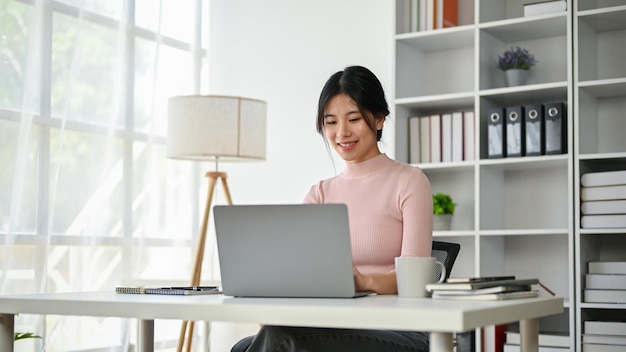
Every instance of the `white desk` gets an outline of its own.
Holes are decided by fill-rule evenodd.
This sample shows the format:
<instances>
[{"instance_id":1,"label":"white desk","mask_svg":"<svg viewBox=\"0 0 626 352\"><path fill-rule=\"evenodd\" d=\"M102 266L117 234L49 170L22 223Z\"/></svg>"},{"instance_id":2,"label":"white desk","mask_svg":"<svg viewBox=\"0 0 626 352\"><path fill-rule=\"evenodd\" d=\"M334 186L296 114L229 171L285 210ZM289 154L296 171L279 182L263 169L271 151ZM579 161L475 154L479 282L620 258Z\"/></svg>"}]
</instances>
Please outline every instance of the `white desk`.
<instances>
[{"instance_id":1,"label":"white desk","mask_svg":"<svg viewBox=\"0 0 626 352\"><path fill-rule=\"evenodd\" d=\"M166 319L258 323L274 325L429 331L431 338L431 351L452 352L452 333L471 330L485 326L520 321L523 352L537 352L538 318L563 312L563 298L540 298L504 301L458 301L423 299L401 299L394 295L384 296L372 296L355 299L296 299L236 298L220 295L192 296L176 296L117 294L113 292L86 292L78 293L44 294L0 296L0 351L13 352L14 315L18 313L30 314L95 316L135 318L139 320L139 352L153 351L154 319Z\"/></svg>"}]
</instances>

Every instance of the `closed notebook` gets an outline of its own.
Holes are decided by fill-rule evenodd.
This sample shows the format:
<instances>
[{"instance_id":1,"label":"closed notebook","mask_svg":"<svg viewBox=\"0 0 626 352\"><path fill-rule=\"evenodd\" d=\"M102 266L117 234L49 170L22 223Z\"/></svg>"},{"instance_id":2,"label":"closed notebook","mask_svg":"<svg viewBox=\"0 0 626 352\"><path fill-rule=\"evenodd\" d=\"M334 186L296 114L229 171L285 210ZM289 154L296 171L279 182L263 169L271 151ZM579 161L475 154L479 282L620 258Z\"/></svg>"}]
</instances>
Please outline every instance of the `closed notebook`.
<instances>
[{"instance_id":1,"label":"closed notebook","mask_svg":"<svg viewBox=\"0 0 626 352\"><path fill-rule=\"evenodd\" d=\"M581 191L581 200L585 201L604 200L609 200L626 199L626 185L618 185L616 186L583 187Z\"/></svg>"},{"instance_id":2,"label":"closed notebook","mask_svg":"<svg viewBox=\"0 0 626 352\"><path fill-rule=\"evenodd\" d=\"M622 200L602 201L585 201L581 202L581 212L584 214L626 214L626 199Z\"/></svg>"},{"instance_id":3,"label":"closed notebook","mask_svg":"<svg viewBox=\"0 0 626 352\"><path fill-rule=\"evenodd\" d=\"M508 292L529 291L532 289L530 285L507 285L503 286L498 286L472 290L445 290L435 291L439 295L476 295L487 294Z\"/></svg>"},{"instance_id":4,"label":"closed notebook","mask_svg":"<svg viewBox=\"0 0 626 352\"><path fill-rule=\"evenodd\" d=\"M592 321L588 320L584 322L584 334L598 334L619 335L626 336L626 321Z\"/></svg>"},{"instance_id":5,"label":"closed notebook","mask_svg":"<svg viewBox=\"0 0 626 352\"><path fill-rule=\"evenodd\" d=\"M540 346L565 347L569 347L571 338L567 332L546 332L540 331L538 337L538 342ZM506 343L511 344L519 345L521 342L521 337L519 331L506 331Z\"/></svg>"},{"instance_id":6,"label":"closed notebook","mask_svg":"<svg viewBox=\"0 0 626 352\"><path fill-rule=\"evenodd\" d=\"M622 274L585 274L585 288L590 289L605 289L626 290L626 273Z\"/></svg>"},{"instance_id":7,"label":"closed notebook","mask_svg":"<svg viewBox=\"0 0 626 352\"><path fill-rule=\"evenodd\" d=\"M457 295L443 294L440 292L434 292L431 297L434 299L461 300L487 300L491 301L496 300L507 300L514 299L533 298L538 296L538 291L535 290L531 291L506 292L502 293L483 294L473 295L459 294Z\"/></svg>"},{"instance_id":8,"label":"closed notebook","mask_svg":"<svg viewBox=\"0 0 626 352\"><path fill-rule=\"evenodd\" d=\"M116 287L115 292L121 294L145 294L168 295L198 295L217 294L221 292L217 286L207 287L203 287L199 289L185 288L153 287L133 286L128 287Z\"/></svg>"},{"instance_id":9,"label":"closed notebook","mask_svg":"<svg viewBox=\"0 0 626 352\"><path fill-rule=\"evenodd\" d=\"M459 283L435 283L426 285L426 289L431 292L435 291L452 290L473 290L490 287L513 285L528 285L539 284L539 280L536 278L529 279L498 280L490 281L479 282Z\"/></svg>"},{"instance_id":10,"label":"closed notebook","mask_svg":"<svg viewBox=\"0 0 626 352\"><path fill-rule=\"evenodd\" d=\"M463 277L449 278L445 281L448 283L467 283L478 282L493 281L508 280L512 280L516 278L515 276L510 276L506 275L508 276L494 276L472 277Z\"/></svg>"},{"instance_id":11,"label":"closed notebook","mask_svg":"<svg viewBox=\"0 0 626 352\"><path fill-rule=\"evenodd\" d=\"M588 263L588 267L587 274L626 274L626 261L593 261Z\"/></svg>"},{"instance_id":12,"label":"closed notebook","mask_svg":"<svg viewBox=\"0 0 626 352\"><path fill-rule=\"evenodd\" d=\"M616 335L602 335L586 334L582 334L582 342L585 343L609 344L616 345L622 345L626 351L626 336Z\"/></svg>"},{"instance_id":13,"label":"closed notebook","mask_svg":"<svg viewBox=\"0 0 626 352\"><path fill-rule=\"evenodd\" d=\"M626 290L620 290L598 289L585 289L583 295L583 301L593 303L626 303Z\"/></svg>"},{"instance_id":14,"label":"closed notebook","mask_svg":"<svg viewBox=\"0 0 626 352\"><path fill-rule=\"evenodd\" d=\"M581 228L626 228L626 214L615 214L613 215L585 215L581 217Z\"/></svg>"},{"instance_id":15,"label":"closed notebook","mask_svg":"<svg viewBox=\"0 0 626 352\"><path fill-rule=\"evenodd\" d=\"M582 346L582 352L624 352L626 349L626 347L622 345L615 345L601 344L583 343Z\"/></svg>"},{"instance_id":16,"label":"closed notebook","mask_svg":"<svg viewBox=\"0 0 626 352\"><path fill-rule=\"evenodd\" d=\"M583 174L581 177L581 185L585 187L597 186L601 186L622 185L626 184L626 170L616 170L618 171L595 172Z\"/></svg>"}]
</instances>

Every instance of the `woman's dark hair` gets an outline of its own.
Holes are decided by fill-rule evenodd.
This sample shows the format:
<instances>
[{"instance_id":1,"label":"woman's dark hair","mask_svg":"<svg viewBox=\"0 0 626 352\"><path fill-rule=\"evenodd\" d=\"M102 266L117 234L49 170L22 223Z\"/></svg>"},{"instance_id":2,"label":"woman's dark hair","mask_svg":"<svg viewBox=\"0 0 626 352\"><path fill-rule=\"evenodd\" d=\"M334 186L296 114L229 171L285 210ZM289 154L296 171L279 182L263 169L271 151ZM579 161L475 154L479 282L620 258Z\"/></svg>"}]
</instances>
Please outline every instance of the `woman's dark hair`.
<instances>
[{"instance_id":1,"label":"woman's dark hair","mask_svg":"<svg viewBox=\"0 0 626 352\"><path fill-rule=\"evenodd\" d=\"M327 104L332 98L340 94L345 94L355 102L368 125L372 131L376 131L378 142L382 135L382 130L376 130L376 120L379 118L384 118L389 115L389 110L382 85L376 76L367 68L360 66L350 66L341 71L335 73L328 79L321 92L318 104L318 110L316 127L318 132L323 135L324 129L324 111Z\"/></svg>"}]
</instances>

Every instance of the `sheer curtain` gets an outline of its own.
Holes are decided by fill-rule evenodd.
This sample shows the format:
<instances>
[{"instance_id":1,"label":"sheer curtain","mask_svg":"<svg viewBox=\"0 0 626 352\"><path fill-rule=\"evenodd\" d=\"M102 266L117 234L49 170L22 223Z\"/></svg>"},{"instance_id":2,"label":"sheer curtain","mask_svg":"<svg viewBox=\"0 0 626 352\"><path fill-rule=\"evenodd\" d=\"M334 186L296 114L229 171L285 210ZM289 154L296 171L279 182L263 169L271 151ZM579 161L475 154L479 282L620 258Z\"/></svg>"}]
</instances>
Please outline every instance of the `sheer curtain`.
<instances>
[{"instance_id":1,"label":"sheer curtain","mask_svg":"<svg viewBox=\"0 0 626 352\"><path fill-rule=\"evenodd\" d=\"M206 41L202 39L209 6L202 0L0 0L0 235L0 294L109 290L127 281L174 278L185 280L189 278L197 229L202 176L199 167L189 162L166 160L165 149L167 98L175 95L200 93L206 84ZM134 341L134 321L125 319L20 315L16 319L16 331L29 331L41 335L42 339L17 341L15 347L19 351L126 351ZM157 322L157 349L170 350L176 345L179 323Z\"/></svg>"}]
</instances>

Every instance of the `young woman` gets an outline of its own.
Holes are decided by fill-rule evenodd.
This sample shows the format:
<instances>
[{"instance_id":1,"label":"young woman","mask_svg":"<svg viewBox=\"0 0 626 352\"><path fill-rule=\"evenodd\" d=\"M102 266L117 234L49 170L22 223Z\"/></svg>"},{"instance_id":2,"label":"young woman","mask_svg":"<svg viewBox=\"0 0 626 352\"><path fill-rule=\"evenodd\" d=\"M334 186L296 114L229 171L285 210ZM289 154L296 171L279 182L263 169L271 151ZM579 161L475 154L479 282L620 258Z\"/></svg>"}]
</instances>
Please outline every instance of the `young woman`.
<instances>
[{"instance_id":1,"label":"young woman","mask_svg":"<svg viewBox=\"0 0 626 352\"><path fill-rule=\"evenodd\" d=\"M356 288L360 291L369 290L381 294L397 294L394 258L400 256L431 256L432 238L432 195L429 181L420 169L393 160L380 151L378 146L382 133L383 125L389 112L382 85L372 72L362 66L351 66L332 75L323 87L318 104L317 130L334 150L346 163L344 171L335 177L321 181L312 187L305 198L305 203L346 203L348 208ZM421 332L264 326L256 336L240 341L232 351L262 352L347 351L367 352L372 351L428 351L428 335Z\"/></svg>"}]
</instances>

